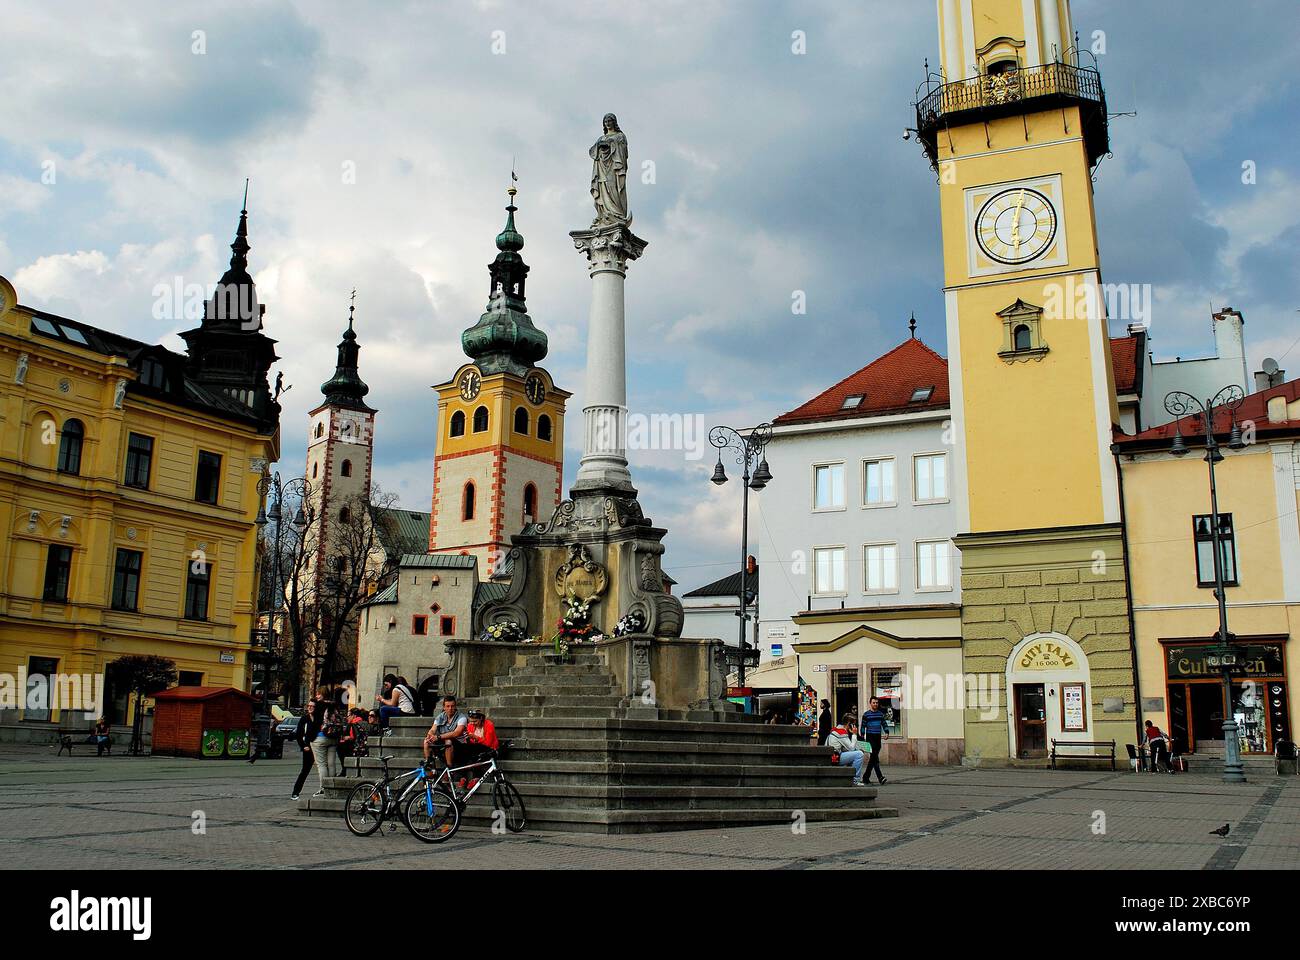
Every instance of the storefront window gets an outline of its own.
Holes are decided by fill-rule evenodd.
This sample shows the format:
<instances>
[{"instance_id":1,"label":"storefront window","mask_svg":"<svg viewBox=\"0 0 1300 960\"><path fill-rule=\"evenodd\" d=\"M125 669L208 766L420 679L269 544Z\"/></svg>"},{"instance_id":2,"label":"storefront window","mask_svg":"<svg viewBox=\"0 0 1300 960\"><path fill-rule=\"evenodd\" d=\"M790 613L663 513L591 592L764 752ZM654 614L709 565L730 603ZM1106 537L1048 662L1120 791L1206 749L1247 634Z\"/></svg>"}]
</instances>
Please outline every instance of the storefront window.
<instances>
[{"instance_id":1,"label":"storefront window","mask_svg":"<svg viewBox=\"0 0 1300 960\"><path fill-rule=\"evenodd\" d=\"M885 713L889 724L888 738L900 738L904 736L904 718L902 702L903 667L876 667L871 670L872 679L871 684L871 694L879 699L880 710Z\"/></svg>"},{"instance_id":2,"label":"storefront window","mask_svg":"<svg viewBox=\"0 0 1300 960\"><path fill-rule=\"evenodd\" d=\"M1267 720L1265 706L1265 685L1251 681L1243 684L1234 683L1232 687L1234 718L1238 726L1239 749L1243 753L1267 753Z\"/></svg>"}]
</instances>

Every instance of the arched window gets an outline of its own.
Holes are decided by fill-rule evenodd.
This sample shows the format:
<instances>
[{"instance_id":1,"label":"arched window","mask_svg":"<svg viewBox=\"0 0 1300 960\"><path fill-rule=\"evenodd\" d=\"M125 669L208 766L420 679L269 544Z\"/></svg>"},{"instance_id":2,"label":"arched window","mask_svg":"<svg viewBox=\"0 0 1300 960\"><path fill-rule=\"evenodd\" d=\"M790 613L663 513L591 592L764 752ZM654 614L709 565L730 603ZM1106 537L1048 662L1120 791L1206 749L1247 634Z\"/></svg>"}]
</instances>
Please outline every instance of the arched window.
<instances>
[{"instance_id":1,"label":"arched window","mask_svg":"<svg viewBox=\"0 0 1300 960\"><path fill-rule=\"evenodd\" d=\"M514 432L518 434L525 435L529 434L529 415L527 409L520 407L516 409L514 416Z\"/></svg>"},{"instance_id":2,"label":"arched window","mask_svg":"<svg viewBox=\"0 0 1300 960\"><path fill-rule=\"evenodd\" d=\"M317 424L314 435L317 439L323 436L324 428L323 422Z\"/></svg>"},{"instance_id":3,"label":"arched window","mask_svg":"<svg viewBox=\"0 0 1300 960\"><path fill-rule=\"evenodd\" d=\"M340 523L345 524L349 523L350 519L350 512L349 508L345 506L346 507L341 508L338 514L338 519Z\"/></svg>"},{"instance_id":4,"label":"arched window","mask_svg":"<svg viewBox=\"0 0 1300 960\"><path fill-rule=\"evenodd\" d=\"M536 516L537 490L534 484L529 483L524 487L523 500L523 513L525 522L531 522Z\"/></svg>"},{"instance_id":5,"label":"arched window","mask_svg":"<svg viewBox=\"0 0 1300 960\"><path fill-rule=\"evenodd\" d=\"M475 516L475 486L472 481L466 483L463 491L462 508L462 519L465 521L473 520Z\"/></svg>"},{"instance_id":6,"label":"arched window","mask_svg":"<svg viewBox=\"0 0 1300 960\"><path fill-rule=\"evenodd\" d=\"M57 464L57 472L76 475L79 473L84 435L84 429L81 421L74 419L69 419L64 423L61 433Z\"/></svg>"},{"instance_id":7,"label":"arched window","mask_svg":"<svg viewBox=\"0 0 1300 960\"><path fill-rule=\"evenodd\" d=\"M352 477L352 462L346 459L342 461L341 472L343 477Z\"/></svg>"},{"instance_id":8,"label":"arched window","mask_svg":"<svg viewBox=\"0 0 1300 960\"><path fill-rule=\"evenodd\" d=\"M460 437L465 435L465 423L466 419L463 411L457 411L451 416L450 427L450 437Z\"/></svg>"},{"instance_id":9,"label":"arched window","mask_svg":"<svg viewBox=\"0 0 1300 960\"><path fill-rule=\"evenodd\" d=\"M544 441L550 441L552 438L552 425L551 418L547 415L543 414L539 416L537 424L537 438Z\"/></svg>"},{"instance_id":10,"label":"arched window","mask_svg":"<svg viewBox=\"0 0 1300 960\"><path fill-rule=\"evenodd\" d=\"M473 418L473 432L483 432L487 430L489 421L488 409L484 406L480 406L475 410Z\"/></svg>"},{"instance_id":11,"label":"arched window","mask_svg":"<svg viewBox=\"0 0 1300 960\"><path fill-rule=\"evenodd\" d=\"M1030 329L1027 325L1021 324L1016 327L1013 334L1014 338L1014 349L1018 351L1031 349L1032 345L1032 338Z\"/></svg>"}]
</instances>

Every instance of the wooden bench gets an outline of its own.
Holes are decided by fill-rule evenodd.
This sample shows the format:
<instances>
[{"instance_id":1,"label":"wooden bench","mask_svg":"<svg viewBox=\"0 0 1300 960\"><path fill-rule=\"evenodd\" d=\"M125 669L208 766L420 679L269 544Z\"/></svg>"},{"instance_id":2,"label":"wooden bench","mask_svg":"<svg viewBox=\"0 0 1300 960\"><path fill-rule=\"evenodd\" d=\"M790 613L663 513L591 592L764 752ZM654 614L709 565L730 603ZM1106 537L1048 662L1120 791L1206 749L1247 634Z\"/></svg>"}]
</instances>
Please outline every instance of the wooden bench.
<instances>
[{"instance_id":1,"label":"wooden bench","mask_svg":"<svg viewBox=\"0 0 1300 960\"><path fill-rule=\"evenodd\" d=\"M1109 760L1112 771L1116 769L1115 754L1116 741L1059 741L1053 738L1051 742L1050 767L1055 770L1058 752L1063 749L1087 748L1095 752L1086 754L1066 755L1067 759L1094 760ZM1097 753L1096 750L1107 750L1108 754Z\"/></svg>"}]
</instances>

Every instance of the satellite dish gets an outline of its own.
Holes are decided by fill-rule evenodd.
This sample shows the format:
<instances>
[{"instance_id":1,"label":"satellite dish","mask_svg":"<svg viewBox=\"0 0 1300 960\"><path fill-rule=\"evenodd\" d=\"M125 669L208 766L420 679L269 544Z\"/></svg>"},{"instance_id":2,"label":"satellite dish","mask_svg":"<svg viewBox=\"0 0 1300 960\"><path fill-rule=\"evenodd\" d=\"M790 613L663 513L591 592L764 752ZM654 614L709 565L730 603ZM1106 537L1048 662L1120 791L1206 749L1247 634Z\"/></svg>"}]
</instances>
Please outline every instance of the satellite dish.
<instances>
[{"instance_id":1,"label":"satellite dish","mask_svg":"<svg viewBox=\"0 0 1300 960\"><path fill-rule=\"evenodd\" d=\"M1279 363L1274 359L1270 357L1264 359L1262 363L1262 370L1271 377L1279 371Z\"/></svg>"}]
</instances>

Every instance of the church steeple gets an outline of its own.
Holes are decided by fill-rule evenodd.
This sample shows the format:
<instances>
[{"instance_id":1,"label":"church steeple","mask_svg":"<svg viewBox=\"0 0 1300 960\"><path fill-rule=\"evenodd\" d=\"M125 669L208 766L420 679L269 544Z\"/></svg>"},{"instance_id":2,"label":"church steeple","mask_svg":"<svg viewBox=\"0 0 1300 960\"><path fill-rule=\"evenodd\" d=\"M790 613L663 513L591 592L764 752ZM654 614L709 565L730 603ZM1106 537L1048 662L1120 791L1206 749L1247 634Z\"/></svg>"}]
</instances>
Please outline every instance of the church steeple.
<instances>
[{"instance_id":1,"label":"church steeple","mask_svg":"<svg viewBox=\"0 0 1300 960\"><path fill-rule=\"evenodd\" d=\"M546 334L535 328L526 311L525 284L529 268L520 255L525 241L516 228L514 218L517 208L513 202L517 189L512 185L508 191L510 199L505 227L495 240L499 253L489 267L491 282L489 302L478 322L462 333L462 346L468 356L475 360L484 374L508 372L521 376L546 356L548 349Z\"/></svg>"},{"instance_id":2,"label":"church steeple","mask_svg":"<svg viewBox=\"0 0 1300 960\"><path fill-rule=\"evenodd\" d=\"M348 326L338 346L337 365L333 376L321 386L325 404L360 410L371 410L363 400L370 388L358 375L359 346L354 329L354 303L349 309Z\"/></svg>"},{"instance_id":3,"label":"church steeple","mask_svg":"<svg viewBox=\"0 0 1300 960\"><path fill-rule=\"evenodd\" d=\"M278 420L279 407L271 395L266 373L275 361L274 342L262 332L265 309L258 301L255 284L248 270L248 214L246 181L244 198L234 239L229 266L216 285L211 299L206 302L200 327L179 334L185 342L188 358L187 375L200 385L235 399L260 417L273 421Z\"/></svg>"}]
</instances>

